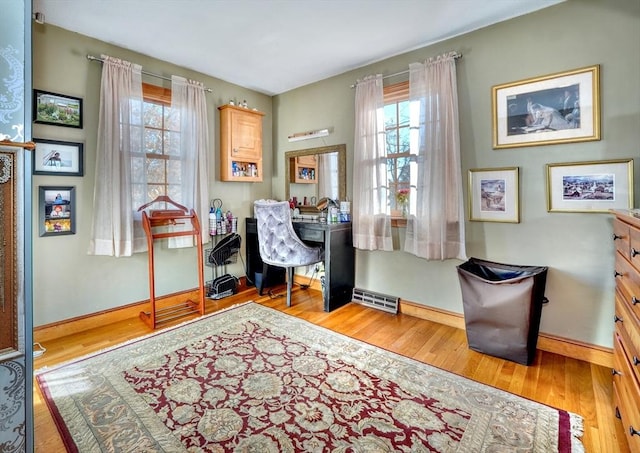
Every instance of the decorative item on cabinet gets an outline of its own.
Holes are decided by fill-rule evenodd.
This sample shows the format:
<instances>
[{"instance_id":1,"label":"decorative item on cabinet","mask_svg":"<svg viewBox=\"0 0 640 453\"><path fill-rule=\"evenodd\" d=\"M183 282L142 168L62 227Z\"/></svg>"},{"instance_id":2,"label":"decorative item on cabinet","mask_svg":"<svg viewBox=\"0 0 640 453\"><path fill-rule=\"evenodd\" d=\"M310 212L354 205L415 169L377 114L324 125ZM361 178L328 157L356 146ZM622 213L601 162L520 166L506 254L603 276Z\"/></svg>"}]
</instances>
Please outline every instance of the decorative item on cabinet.
<instances>
[{"instance_id":1,"label":"decorative item on cabinet","mask_svg":"<svg viewBox=\"0 0 640 453\"><path fill-rule=\"evenodd\" d=\"M221 138L220 149L221 156L220 175L222 181L234 181L257 182L263 180L262 169L262 119L264 113L254 110L227 104L219 107L220 113L220 134Z\"/></svg>"},{"instance_id":2,"label":"decorative item on cabinet","mask_svg":"<svg viewBox=\"0 0 640 453\"><path fill-rule=\"evenodd\" d=\"M614 403L616 407L616 416L622 421L629 446L631 451L640 451L640 371L640 219L635 215L637 211L627 210L614 210L613 240L615 245L615 266L614 275L616 282L614 327L614 360L613 377Z\"/></svg>"}]
</instances>

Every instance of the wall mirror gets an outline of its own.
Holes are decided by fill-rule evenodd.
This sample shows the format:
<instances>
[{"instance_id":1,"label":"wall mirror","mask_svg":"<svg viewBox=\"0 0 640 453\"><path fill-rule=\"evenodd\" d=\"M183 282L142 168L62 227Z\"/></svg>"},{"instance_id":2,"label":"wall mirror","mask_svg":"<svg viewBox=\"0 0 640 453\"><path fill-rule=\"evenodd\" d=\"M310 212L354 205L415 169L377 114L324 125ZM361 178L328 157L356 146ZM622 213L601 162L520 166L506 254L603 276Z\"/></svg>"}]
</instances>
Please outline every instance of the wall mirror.
<instances>
[{"instance_id":1,"label":"wall mirror","mask_svg":"<svg viewBox=\"0 0 640 453\"><path fill-rule=\"evenodd\" d=\"M287 200L295 199L297 207L303 212L308 211L317 211L316 204L323 197L342 200L346 200L346 144L335 145L285 152L285 171L287 176L285 186L285 195Z\"/></svg>"}]
</instances>

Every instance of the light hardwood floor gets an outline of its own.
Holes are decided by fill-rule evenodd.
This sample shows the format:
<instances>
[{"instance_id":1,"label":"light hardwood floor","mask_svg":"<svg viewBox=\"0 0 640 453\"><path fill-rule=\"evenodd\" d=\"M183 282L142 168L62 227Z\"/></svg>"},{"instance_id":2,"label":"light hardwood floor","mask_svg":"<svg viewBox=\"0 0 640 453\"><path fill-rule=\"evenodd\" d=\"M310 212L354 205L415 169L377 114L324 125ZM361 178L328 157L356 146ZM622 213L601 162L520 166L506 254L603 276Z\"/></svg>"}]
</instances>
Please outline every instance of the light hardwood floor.
<instances>
[{"instance_id":1,"label":"light hardwood floor","mask_svg":"<svg viewBox=\"0 0 640 453\"><path fill-rule=\"evenodd\" d=\"M611 369L551 353L538 350L534 364L526 366L481 354L468 349L464 331L403 314L394 315L352 303L329 313L323 311L320 291L294 289L291 307L287 308L284 297L259 296L253 288L242 293L217 301L207 300L207 313L251 300L347 335L478 381L545 404L580 414L584 419L584 435L582 439L586 452L613 453L629 451L626 442L622 425L615 417L612 401ZM150 329L137 317L126 320L104 324L87 331L49 341L45 345L47 352L35 360L36 369L61 363L129 340L150 333ZM64 448L53 420L36 384L34 384L35 446L38 453L63 452ZM283 294L285 288L276 288L273 292Z\"/></svg>"}]
</instances>

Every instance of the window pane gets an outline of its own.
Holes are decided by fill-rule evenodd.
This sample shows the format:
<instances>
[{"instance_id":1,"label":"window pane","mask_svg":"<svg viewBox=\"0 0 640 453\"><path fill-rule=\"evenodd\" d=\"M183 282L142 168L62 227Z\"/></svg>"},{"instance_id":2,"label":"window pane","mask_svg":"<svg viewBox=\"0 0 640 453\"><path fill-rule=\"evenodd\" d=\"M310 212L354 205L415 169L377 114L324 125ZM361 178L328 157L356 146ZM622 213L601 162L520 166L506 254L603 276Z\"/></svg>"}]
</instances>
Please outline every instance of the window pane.
<instances>
[{"instance_id":1,"label":"window pane","mask_svg":"<svg viewBox=\"0 0 640 453\"><path fill-rule=\"evenodd\" d=\"M133 184L132 187L132 199L135 200L146 200L146 199L143 194L144 194L146 189L146 185L142 184ZM137 209L137 205L133 207Z\"/></svg>"},{"instance_id":2,"label":"window pane","mask_svg":"<svg viewBox=\"0 0 640 453\"><path fill-rule=\"evenodd\" d=\"M178 112L166 106L164 110L165 114L165 129L173 131L179 131L179 124L180 116Z\"/></svg>"},{"instance_id":3,"label":"window pane","mask_svg":"<svg viewBox=\"0 0 640 453\"><path fill-rule=\"evenodd\" d=\"M159 128L162 127L163 121L163 109L162 105L145 102L144 105L144 124L147 126L155 127Z\"/></svg>"},{"instance_id":4,"label":"window pane","mask_svg":"<svg viewBox=\"0 0 640 453\"><path fill-rule=\"evenodd\" d=\"M410 164L411 160L409 157L401 157L397 159L398 163L398 181L408 183L410 182L410 172L411 168Z\"/></svg>"},{"instance_id":5,"label":"window pane","mask_svg":"<svg viewBox=\"0 0 640 453\"><path fill-rule=\"evenodd\" d=\"M150 184L154 183L157 184L164 184L165 180L165 172L164 159L147 159L147 182Z\"/></svg>"},{"instance_id":6,"label":"window pane","mask_svg":"<svg viewBox=\"0 0 640 453\"><path fill-rule=\"evenodd\" d=\"M181 152L180 151L180 132L173 132L165 131L163 135L165 143L164 144L165 150L165 154L172 156L180 156Z\"/></svg>"},{"instance_id":7,"label":"window pane","mask_svg":"<svg viewBox=\"0 0 640 453\"><path fill-rule=\"evenodd\" d=\"M387 166L386 164L387 172L387 177L388 183L390 187L397 181L397 160L394 158L390 159L387 159Z\"/></svg>"},{"instance_id":8,"label":"window pane","mask_svg":"<svg viewBox=\"0 0 640 453\"><path fill-rule=\"evenodd\" d=\"M149 129L145 129L144 138L144 149L147 154L163 154L162 132L159 130Z\"/></svg>"},{"instance_id":9,"label":"window pane","mask_svg":"<svg viewBox=\"0 0 640 453\"><path fill-rule=\"evenodd\" d=\"M173 184L174 185L170 185L167 187L168 195L172 200L182 200L181 187L182 186Z\"/></svg>"},{"instance_id":10,"label":"window pane","mask_svg":"<svg viewBox=\"0 0 640 453\"><path fill-rule=\"evenodd\" d=\"M409 102L407 101L403 101L398 104L399 118L398 123L399 121L399 126L408 126L409 124L410 119Z\"/></svg>"},{"instance_id":11,"label":"window pane","mask_svg":"<svg viewBox=\"0 0 640 453\"><path fill-rule=\"evenodd\" d=\"M387 153L388 155L397 153L398 152L397 141L397 129L388 129L386 135L386 147Z\"/></svg>"},{"instance_id":12,"label":"window pane","mask_svg":"<svg viewBox=\"0 0 640 453\"><path fill-rule=\"evenodd\" d=\"M157 198L157 197L161 195L165 195L165 189L164 185L154 184L147 184L147 190L148 198L149 200L153 200Z\"/></svg>"},{"instance_id":13,"label":"window pane","mask_svg":"<svg viewBox=\"0 0 640 453\"><path fill-rule=\"evenodd\" d=\"M171 159L167 161L167 181L174 183L181 181L181 164L180 160L175 159Z\"/></svg>"},{"instance_id":14,"label":"window pane","mask_svg":"<svg viewBox=\"0 0 640 453\"><path fill-rule=\"evenodd\" d=\"M410 131L408 127L405 127L398 129L399 139L399 146L398 153L408 153L410 150Z\"/></svg>"},{"instance_id":15,"label":"window pane","mask_svg":"<svg viewBox=\"0 0 640 453\"><path fill-rule=\"evenodd\" d=\"M385 105L384 108L385 126L388 127L392 127L397 125L397 118L396 116L397 104L393 104Z\"/></svg>"}]
</instances>

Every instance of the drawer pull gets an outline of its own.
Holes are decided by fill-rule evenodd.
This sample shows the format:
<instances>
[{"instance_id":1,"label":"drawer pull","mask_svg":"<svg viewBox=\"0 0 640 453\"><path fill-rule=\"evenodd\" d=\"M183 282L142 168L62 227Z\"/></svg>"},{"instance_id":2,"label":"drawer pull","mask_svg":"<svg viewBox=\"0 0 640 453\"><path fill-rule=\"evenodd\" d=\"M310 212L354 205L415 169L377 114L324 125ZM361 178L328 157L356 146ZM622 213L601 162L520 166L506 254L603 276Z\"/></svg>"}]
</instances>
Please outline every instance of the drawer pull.
<instances>
[{"instance_id":1,"label":"drawer pull","mask_svg":"<svg viewBox=\"0 0 640 453\"><path fill-rule=\"evenodd\" d=\"M639 254L640 252L638 251L634 248L632 248L631 251L631 256L632 258Z\"/></svg>"},{"instance_id":2,"label":"drawer pull","mask_svg":"<svg viewBox=\"0 0 640 453\"><path fill-rule=\"evenodd\" d=\"M639 360L637 356L634 356L633 359L633 363L636 367L637 366L640 364L640 358Z\"/></svg>"},{"instance_id":3,"label":"drawer pull","mask_svg":"<svg viewBox=\"0 0 640 453\"><path fill-rule=\"evenodd\" d=\"M617 271L618 270L614 271L614 278L623 276L623 274L619 272Z\"/></svg>"},{"instance_id":4,"label":"drawer pull","mask_svg":"<svg viewBox=\"0 0 640 453\"><path fill-rule=\"evenodd\" d=\"M622 373L615 369L612 369L612 375L614 376L618 375L622 375Z\"/></svg>"},{"instance_id":5,"label":"drawer pull","mask_svg":"<svg viewBox=\"0 0 640 453\"><path fill-rule=\"evenodd\" d=\"M619 322L623 322L623 319L619 317L616 315L614 315L614 323Z\"/></svg>"},{"instance_id":6,"label":"drawer pull","mask_svg":"<svg viewBox=\"0 0 640 453\"><path fill-rule=\"evenodd\" d=\"M632 296L631 303L634 305L638 304L640 301L636 296Z\"/></svg>"},{"instance_id":7,"label":"drawer pull","mask_svg":"<svg viewBox=\"0 0 640 453\"><path fill-rule=\"evenodd\" d=\"M614 241L619 239L623 239L623 237L618 235L614 233L613 235L613 239Z\"/></svg>"},{"instance_id":8,"label":"drawer pull","mask_svg":"<svg viewBox=\"0 0 640 453\"><path fill-rule=\"evenodd\" d=\"M637 435L635 436L640 436L640 431L636 430L635 430L633 426L630 426L629 428L629 432L631 436Z\"/></svg>"}]
</instances>

